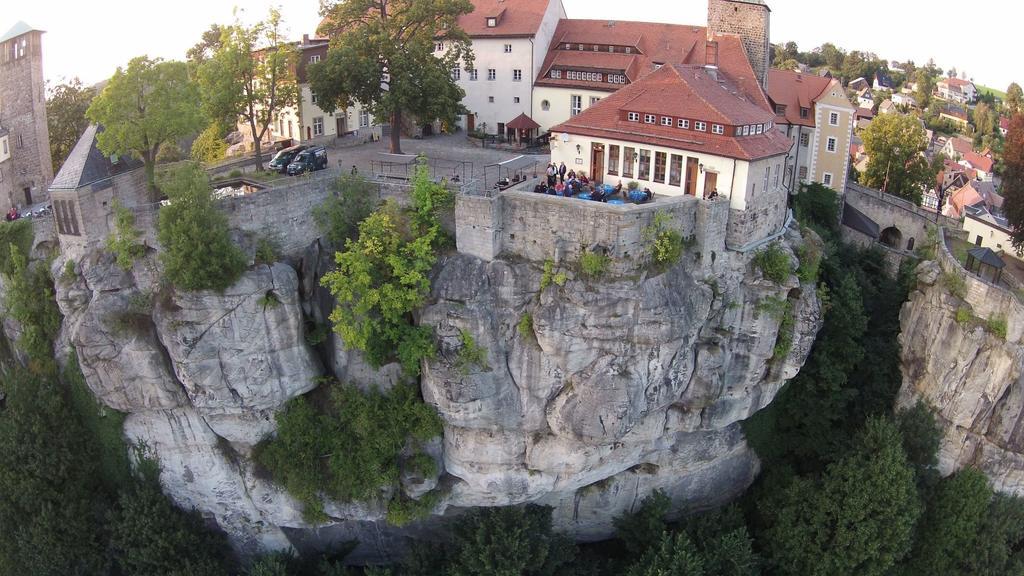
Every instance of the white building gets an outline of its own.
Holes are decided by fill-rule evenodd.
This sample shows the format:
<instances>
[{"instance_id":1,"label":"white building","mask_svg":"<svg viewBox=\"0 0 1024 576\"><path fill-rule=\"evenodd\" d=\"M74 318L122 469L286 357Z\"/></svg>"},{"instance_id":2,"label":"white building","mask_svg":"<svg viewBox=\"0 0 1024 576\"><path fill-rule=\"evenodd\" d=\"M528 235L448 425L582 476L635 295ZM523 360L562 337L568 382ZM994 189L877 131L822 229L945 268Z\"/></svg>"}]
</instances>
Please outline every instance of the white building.
<instances>
[{"instance_id":1,"label":"white building","mask_svg":"<svg viewBox=\"0 0 1024 576\"><path fill-rule=\"evenodd\" d=\"M458 126L469 131L482 130L490 134L505 134L505 124L522 114L533 117L533 80L537 76L559 21L567 17L561 0L473 0L474 11L459 18L459 24L471 38L474 57L472 68L462 67L452 71L453 77L466 93L462 103L469 113L460 117ZM448 48L439 40L434 50L440 54Z\"/></svg>"}]
</instances>

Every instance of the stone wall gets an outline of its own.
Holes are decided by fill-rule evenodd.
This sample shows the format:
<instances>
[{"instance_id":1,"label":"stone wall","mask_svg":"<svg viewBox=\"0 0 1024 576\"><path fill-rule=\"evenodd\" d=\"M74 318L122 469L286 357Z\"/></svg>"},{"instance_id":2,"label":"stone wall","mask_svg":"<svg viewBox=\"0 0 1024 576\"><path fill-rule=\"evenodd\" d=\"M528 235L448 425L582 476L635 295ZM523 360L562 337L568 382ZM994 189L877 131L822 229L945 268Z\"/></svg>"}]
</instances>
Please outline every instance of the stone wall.
<instances>
[{"instance_id":1,"label":"stone wall","mask_svg":"<svg viewBox=\"0 0 1024 576\"><path fill-rule=\"evenodd\" d=\"M708 0L708 29L711 33L740 35L743 45L755 74L761 83L765 85L769 65L770 47L770 12L768 6L756 1Z\"/></svg>"},{"instance_id":2,"label":"stone wall","mask_svg":"<svg viewBox=\"0 0 1024 576\"><path fill-rule=\"evenodd\" d=\"M914 239L914 246L918 246L927 239L927 230L936 225L936 213L929 212L909 201L872 189L851 182L847 185L845 199L846 203L856 208L876 222L882 231L891 227L897 228L901 234L901 244L898 249L907 249L910 239ZM960 228L960 222L940 215L937 222L946 227Z\"/></svg>"},{"instance_id":3,"label":"stone wall","mask_svg":"<svg viewBox=\"0 0 1024 576\"><path fill-rule=\"evenodd\" d=\"M728 228L726 234L726 244L729 249L742 250L749 245L753 244L779 231L785 222L787 210L787 198L785 189L780 187L748 197L746 210L731 209L728 221Z\"/></svg>"},{"instance_id":4,"label":"stone wall","mask_svg":"<svg viewBox=\"0 0 1024 576\"><path fill-rule=\"evenodd\" d=\"M456 203L457 245L460 252L491 261L502 255L520 257L536 262L548 260L576 262L584 250L600 250L613 258L613 272L625 274L633 273L645 264L647 251L644 230L652 224L656 212L667 212L670 217L669 224L687 238L693 237L702 241L701 249L716 250L716 244L721 245L729 215L727 198L709 202L686 196L659 199L653 203L642 205L612 205L520 191L506 191L492 198L460 195Z\"/></svg>"}]
</instances>

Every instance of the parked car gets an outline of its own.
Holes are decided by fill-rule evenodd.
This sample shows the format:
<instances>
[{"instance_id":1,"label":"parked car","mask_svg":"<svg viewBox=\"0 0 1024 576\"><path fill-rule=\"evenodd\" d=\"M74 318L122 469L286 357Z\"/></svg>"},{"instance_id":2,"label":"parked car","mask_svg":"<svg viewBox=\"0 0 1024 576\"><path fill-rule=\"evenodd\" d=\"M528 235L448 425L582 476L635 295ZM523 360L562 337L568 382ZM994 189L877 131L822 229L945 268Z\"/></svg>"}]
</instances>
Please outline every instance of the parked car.
<instances>
[{"instance_id":1,"label":"parked car","mask_svg":"<svg viewBox=\"0 0 1024 576\"><path fill-rule=\"evenodd\" d=\"M300 152L288 166L287 171L287 175L296 175L326 169L328 165L328 161L326 148L322 146L314 146Z\"/></svg>"},{"instance_id":2,"label":"parked car","mask_svg":"<svg viewBox=\"0 0 1024 576\"><path fill-rule=\"evenodd\" d=\"M269 164L270 169L282 174L286 173L288 167L300 153L309 148L304 145L299 145L280 150L271 160Z\"/></svg>"}]
</instances>

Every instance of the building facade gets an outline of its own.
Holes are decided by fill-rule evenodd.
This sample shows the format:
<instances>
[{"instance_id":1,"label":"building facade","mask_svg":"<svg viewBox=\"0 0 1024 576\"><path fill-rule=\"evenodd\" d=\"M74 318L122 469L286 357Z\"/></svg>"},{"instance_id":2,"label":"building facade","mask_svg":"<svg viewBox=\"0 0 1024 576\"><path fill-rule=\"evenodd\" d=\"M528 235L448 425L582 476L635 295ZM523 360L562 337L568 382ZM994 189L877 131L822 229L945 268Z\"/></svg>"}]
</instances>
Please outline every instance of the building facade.
<instances>
[{"instance_id":1,"label":"building facade","mask_svg":"<svg viewBox=\"0 0 1024 576\"><path fill-rule=\"evenodd\" d=\"M770 70L767 91L776 115L776 127L791 141L791 149L786 160L785 184L791 193L797 192L799 183L820 183L841 192L846 188L854 126L857 109L851 104L838 80L788 71Z\"/></svg>"},{"instance_id":2,"label":"building facade","mask_svg":"<svg viewBox=\"0 0 1024 576\"><path fill-rule=\"evenodd\" d=\"M561 0L518 0L512 3L501 0L473 0L474 12L459 17L459 24L471 38L474 60L471 67L465 65L452 71L452 77L466 93L462 103L468 112L458 119L459 127L468 131L481 131L491 134L506 135L506 123L523 114L535 119L534 98L534 80L538 74L558 24L567 17ZM442 55L447 48L444 42L438 41L434 51Z\"/></svg>"},{"instance_id":3,"label":"building facade","mask_svg":"<svg viewBox=\"0 0 1024 576\"><path fill-rule=\"evenodd\" d=\"M0 38L0 209L6 211L13 206L27 206L48 200L47 190L53 178L46 110L45 83L42 65L42 32L21 21Z\"/></svg>"}]
</instances>

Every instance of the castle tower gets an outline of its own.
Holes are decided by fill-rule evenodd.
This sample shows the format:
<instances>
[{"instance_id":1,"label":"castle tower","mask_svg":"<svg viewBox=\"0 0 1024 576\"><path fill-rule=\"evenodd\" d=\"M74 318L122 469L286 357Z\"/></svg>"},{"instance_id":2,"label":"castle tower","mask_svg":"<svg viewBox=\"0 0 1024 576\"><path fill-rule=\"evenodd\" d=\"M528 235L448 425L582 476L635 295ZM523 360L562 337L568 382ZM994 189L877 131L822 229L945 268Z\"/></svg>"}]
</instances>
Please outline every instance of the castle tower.
<instances>
[{"instance_id":1,"label":"castle tower","mask_svg":"<svg viewBox=\"0 0 1024 576\"><path fill-rule=\"evenodd\" d=\"M771 51L770 40L770 9L763 0L708 0L708 17L707 28L709 34L730 34L740 36L749 60L755 74L760 81L762 86L766 86Z\"/></svg>"},{"instance_id":2,"label":"castle tower","mask_svg":"<svg viewBox=\"0 0 1024 576\"><path fill-rule=\"evenodd\" d=\"M6 138L9 157L0 162L0 209L5 211L11 206L25 206L47 200L49 187L53 177L46 109L45 86L42 64L42 31L33 28L23 22L19 22L0 38L0 135L0 139ZM0 146L0 158L5 157Z\"/></svg>"}]
</instances>

